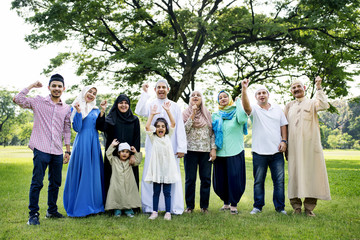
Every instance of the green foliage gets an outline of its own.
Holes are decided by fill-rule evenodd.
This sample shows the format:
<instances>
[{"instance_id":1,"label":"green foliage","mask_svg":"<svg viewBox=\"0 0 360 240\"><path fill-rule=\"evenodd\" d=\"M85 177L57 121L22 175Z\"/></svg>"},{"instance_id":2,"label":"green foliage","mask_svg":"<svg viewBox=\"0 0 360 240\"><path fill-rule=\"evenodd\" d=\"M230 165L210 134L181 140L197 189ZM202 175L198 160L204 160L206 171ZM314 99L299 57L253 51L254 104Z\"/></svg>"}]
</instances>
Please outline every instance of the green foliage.
<instances>
[{"instance_id":1,"label":"green foliage","mask_svg":"<svg viewBox=\"0 0 360 240\"><path fill-rule=\"evenodd\" d=\"M137 1L80 0L76 1L62 0L55 1L49 0L13 0L12 6L35 30L25 38L33 48L48 44L70 40L76 40L81 49L76 52L61 53L51 61L44 73L48 74L67 60L73 61L78 65L77 74L85 76L81 84L86 85L102 80L115 88L121 87L132 96L138 95L142 82L162 78L167 79L171 87L169 98L176 101L180 98L187 102L190 88L192 91L201 80L196 78L200 71L210 85L215 81L221 81L229 87L235 95L239 94L238 82L245 77L251 77L254 83L272 83L278 86L278 91L288 90L289 78L305 75L311 79L310 90L310 98L315 93L313 77L320 75L324 80L324 89L331 98L347 95L348 84L359 71L349 72L349 66L359 66L359 0L336 0L326 1L304 0L296 2L285 0L271 2L235 1L229 2L200 0L195 2L191 1ZM210 78L220 69L220 78ZM258 13L261 6L268 10L264 13ZM224 74L223 68L231 69Z\"/></svg>"},{"instance_id":2,"label":"green foliage","mask_svg":"<svg viewBox=\"0 0 360 240\"><path fill-rule=\"evenodd\" d=\"M15 116L15 105L12 101L13 98L15 94L15 92L8 91L5 89L0 89L0 132L4 131L3 130L4 124Z\"/></svg>"}]
</instances>

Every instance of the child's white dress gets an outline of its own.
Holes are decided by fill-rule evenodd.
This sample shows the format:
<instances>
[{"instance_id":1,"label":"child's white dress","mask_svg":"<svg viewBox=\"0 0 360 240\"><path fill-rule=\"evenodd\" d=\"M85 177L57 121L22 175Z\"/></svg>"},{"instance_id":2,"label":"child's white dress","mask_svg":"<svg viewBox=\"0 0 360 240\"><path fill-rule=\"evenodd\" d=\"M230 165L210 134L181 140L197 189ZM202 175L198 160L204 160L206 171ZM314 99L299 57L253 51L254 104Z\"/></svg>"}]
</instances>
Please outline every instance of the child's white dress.
<instances>
[{"instance_id":1,"label":"child's white dress","mask_svg":"<svg viewBox=\"0 0 360 240\"><path fill-rule=\"evenodd\" d=\"M180 175L177 170L177 165L174 154L170 138L175 129L170 127L169 133L160 139L154 132L157 130L154 126L150 126L150 131L146 131L149 137L152 144L151 156L148 169L147 174L145 178L145 182L165 183L168 184L177 182L181 179Z\"/></svg>"}]
</instances>

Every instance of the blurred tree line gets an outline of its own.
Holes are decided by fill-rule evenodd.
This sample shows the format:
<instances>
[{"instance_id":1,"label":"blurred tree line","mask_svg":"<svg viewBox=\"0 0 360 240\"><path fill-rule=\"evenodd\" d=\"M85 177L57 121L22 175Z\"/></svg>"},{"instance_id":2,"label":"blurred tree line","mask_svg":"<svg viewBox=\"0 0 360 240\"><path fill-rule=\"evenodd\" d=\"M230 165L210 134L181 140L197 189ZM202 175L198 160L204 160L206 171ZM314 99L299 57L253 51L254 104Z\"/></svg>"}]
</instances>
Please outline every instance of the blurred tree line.
<instances>
[{"instance_id":1,"label":"blurred tree line","mask_svg":"<svg viewBox=\"0 0 360 240\"><path fill-rule=\"evenodd\" d=\"M321 139L323 147L327 149L355 149L360 150L360 96L347 100L338 100L332 102L332 106L336 108L337 112L331 113L330 111L320 112L319 117L320 121ZM17 92L0 89L0 144L4 146L15 145L27 145L31 134L33 123L33 114L31 110L23 109L12 102L12 99ZM116 98L110 94L99 94L96 99L98 107L103 99L107 99L108 103L107 114ZM248 127L250 133L244 138L245 147L251 147L251 122ZM141 131L141 143L144 144L146 135L142 126ZM72 133L71 142L75 140L76 133L72 128ZM100 141L104 146L104 135L100 132ZM141 125L144 126L146 121L145 118L140 117ZM66 100L66 104L71 104L74 100L74 98ZM133 112L136 104L132 102L131 107Z\"/></svg>"}]
</instances>

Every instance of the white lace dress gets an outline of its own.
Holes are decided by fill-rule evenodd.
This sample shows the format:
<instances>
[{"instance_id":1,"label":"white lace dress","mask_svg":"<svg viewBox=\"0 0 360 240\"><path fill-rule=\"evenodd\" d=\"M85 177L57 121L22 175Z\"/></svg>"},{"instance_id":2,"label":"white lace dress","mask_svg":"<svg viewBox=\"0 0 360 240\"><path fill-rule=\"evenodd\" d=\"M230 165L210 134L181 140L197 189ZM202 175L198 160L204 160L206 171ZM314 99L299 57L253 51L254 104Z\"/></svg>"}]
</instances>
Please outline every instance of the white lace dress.
<instances>
[{"instance_id":1,"label":"white lace dress","mask_svg":"<svg viewBox=\"0 0 360 240\"><path fill-rule=\"evenodd\" d=\"M177 170L177 164L171 142L170 138L174 132L174 128L169 128L169 133L164 136L160 138L154 133L156 129L152 125L150 131L146 131L149 137L152 144L151 155L149 166L145 179L145 182L153 183L152 182L169 184L177 182L181 179L180 175Z\"/></svg>"}]
</instances>

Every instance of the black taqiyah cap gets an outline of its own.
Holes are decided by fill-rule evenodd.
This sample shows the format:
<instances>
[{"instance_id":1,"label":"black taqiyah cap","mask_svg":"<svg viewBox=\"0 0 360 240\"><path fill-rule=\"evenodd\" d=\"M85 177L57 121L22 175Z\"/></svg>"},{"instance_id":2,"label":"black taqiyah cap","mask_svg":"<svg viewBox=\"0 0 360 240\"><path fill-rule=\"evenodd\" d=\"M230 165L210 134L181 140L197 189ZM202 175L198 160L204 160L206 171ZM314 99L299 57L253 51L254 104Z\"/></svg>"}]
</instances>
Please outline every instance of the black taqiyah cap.
<instances>
[{"instance_id":1,"label":"black taqiyah cap","mask_svg":"<svg viewBox=\"0 0 360 240\"><path fill-rule=\"evenodd\" d=\"M65 85L64 82L64 78L59 74L55 74L51 76L49 82L49 86L51 82L54 81L59 81L63 83L63 85Z\"/></svg>"}]
</instances>

